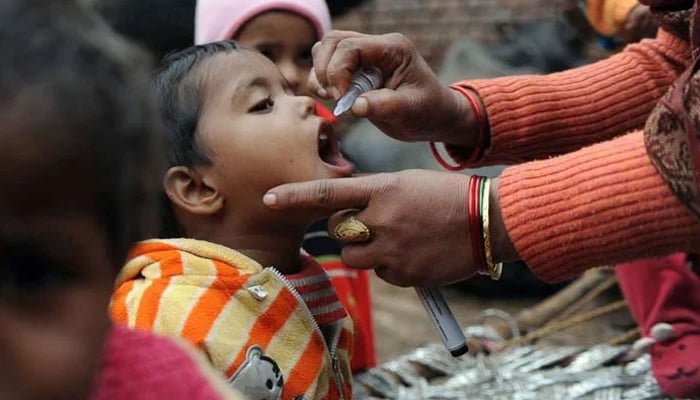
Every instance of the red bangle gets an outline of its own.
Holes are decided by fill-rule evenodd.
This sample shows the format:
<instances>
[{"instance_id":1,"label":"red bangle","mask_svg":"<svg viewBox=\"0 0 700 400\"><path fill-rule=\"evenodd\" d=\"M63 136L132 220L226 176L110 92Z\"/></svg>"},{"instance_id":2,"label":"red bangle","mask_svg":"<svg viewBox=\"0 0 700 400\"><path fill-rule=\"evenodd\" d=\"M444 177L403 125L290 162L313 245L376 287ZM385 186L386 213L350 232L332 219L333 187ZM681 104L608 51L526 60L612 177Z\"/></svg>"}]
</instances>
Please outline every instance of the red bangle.
<instances>
[{"instance_id":1,"label":"red bangle","mask_svg":"<svg viewBox=\"0 0 700 400\"><path fill-rule=\"evenodd\" d=\"M429 145L434 158L443 168L452 171L461 171L469 167L468 163L469 159L456 165L450 165L439 153L436 146L435 142L430 142Z\"/></svg>"},{"instance_id":2,"label":"red bangle","mask_svg":"<svg viewBox=\"0 0 700 400\"><path fill-rule=\"evenodd\" d=\"M478 143L481 144L474 149L473 150L470 157L456 165L451 165L440 155L434 142L430 142L430 148L433 155L437 162L445 169L453 171L460 171L469 167L469 164L482 158L484 153L485 148L484 143L486 135L486 121L482 113L479 105L472 92L467 89L457 85L452 85L450 88L459 92L468 100L474 113L477 125L478 135Z\"/></svg>"},{"instance_id":3,"label":"red bangle","mask_svg":"<svg viewBox=\"0 0 700 400\"><path fill-rule=\"evenodd\" d=\"M470 104L474 113L477 125L478 133L478 141L479 145L476 147L468 161L474 161L478 160L483 152L483 147L486 131L486 122L477 100L474 96L471 91L461 86L453 85L451 89L458 91L465 97L466 97Z\"/></svg>"},{"instance_id":4,"label":"red bangle","mask_svg":"<svg viewBox=\"0 0 700 400\"><path fill-rule=\"evenodd\" d=\"M477 222L480 226L476 232L478 236L475 241L478 251L481 269L481 273L487 275L489 274L488 265L486 262L483 238L483 226L482 203L481 190L485 177L479 175L474 194L476 199L475 202L475 211Z\"/></svg>"},{"instance_id":5,"label":"red bangle","mask_svg":"<svg viewBox=\"0 0 700 400\"><path fill-rule=\"evenodd\" d=\"M482 177L475 175L470 177L468 185L468 193L467 206L468 214L469 232L473 258L476 269L479 274L489 274L485 260L484 250L482 245L483 227L481 222L480 209L481 211L479 193Z\"/></svg>"}]
</instances>

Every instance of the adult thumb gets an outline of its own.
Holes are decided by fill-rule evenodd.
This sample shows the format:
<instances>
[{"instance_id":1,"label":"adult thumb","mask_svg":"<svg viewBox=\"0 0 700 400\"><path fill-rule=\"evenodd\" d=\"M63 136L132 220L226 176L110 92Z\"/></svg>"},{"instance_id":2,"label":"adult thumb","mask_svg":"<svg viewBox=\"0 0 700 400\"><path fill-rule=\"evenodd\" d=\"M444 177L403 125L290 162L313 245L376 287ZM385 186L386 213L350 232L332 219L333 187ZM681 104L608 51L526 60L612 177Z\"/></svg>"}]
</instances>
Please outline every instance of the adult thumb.
<instances>
[{"instance_id":1,"label":"adult thumb","mask_svg":"<svg viewBox=\"0 0 700 400\"><path fill-rule=\"evenodd\" d=\"M370 91L357 98L351 109L352 113L357 117L366 118L372 120L385 120L400 117L405 110L405 103L402 93L391 89L382 88L382 89Z\"/></svg>"}]
</instances>

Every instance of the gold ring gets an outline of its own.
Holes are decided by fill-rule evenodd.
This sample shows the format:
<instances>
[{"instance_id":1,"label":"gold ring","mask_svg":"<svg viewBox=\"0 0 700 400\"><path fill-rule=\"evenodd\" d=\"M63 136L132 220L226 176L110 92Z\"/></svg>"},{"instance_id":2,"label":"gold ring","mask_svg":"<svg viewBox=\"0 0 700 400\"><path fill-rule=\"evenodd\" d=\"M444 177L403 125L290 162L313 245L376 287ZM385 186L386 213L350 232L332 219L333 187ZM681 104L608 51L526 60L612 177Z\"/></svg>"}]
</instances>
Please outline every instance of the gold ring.
<instances>
[{"instance_id":1,"label":"gold ring","mask_svg":"<svg viewBox=\"0 0 700 400\"><path fill-rule=\"evenodd\" d=\"M369 241L371 234L370 229L363 223L354 216L351 216L346 219L337 225L333 231L334 238L339 241L345 243L357 243Z\"/></svg>"}]
</instances>

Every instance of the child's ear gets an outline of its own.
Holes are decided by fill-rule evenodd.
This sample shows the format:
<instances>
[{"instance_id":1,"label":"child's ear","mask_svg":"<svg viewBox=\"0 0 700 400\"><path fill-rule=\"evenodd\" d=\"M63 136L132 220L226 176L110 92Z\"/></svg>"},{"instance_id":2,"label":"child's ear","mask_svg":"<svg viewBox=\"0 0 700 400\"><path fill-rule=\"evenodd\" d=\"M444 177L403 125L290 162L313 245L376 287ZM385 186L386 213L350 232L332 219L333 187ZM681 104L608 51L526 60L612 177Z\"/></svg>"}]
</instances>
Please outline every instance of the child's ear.
<instances>
[{"instance_id":1,"label":"child's ear","mask_svg":"<svg viewBox=\"0 0 700 400\"><path fill-rule=\"evenodd\" d=\"M166 173L164 180L164 188L166 193L174 205L183 209L190 213L198 215L212 215L217 213L224 207L224 200L216 188L209 184L203 175L199 172L193 169L182 166L171 167Z\"/></svg>"}]
</instances>

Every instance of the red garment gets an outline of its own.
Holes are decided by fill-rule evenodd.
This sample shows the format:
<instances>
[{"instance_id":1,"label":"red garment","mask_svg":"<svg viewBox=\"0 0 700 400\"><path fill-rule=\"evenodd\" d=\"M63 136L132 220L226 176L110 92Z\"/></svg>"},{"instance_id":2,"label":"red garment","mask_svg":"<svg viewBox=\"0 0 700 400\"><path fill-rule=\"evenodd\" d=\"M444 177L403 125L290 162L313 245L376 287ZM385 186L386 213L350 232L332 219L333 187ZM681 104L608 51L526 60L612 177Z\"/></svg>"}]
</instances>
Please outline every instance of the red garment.
<instances>
[{"instance_id":1,"label":"red garment","mask_svg":"<svg viewBox=\"0 0 700 400\"><path fill-rule=\"evenodd\" d=\"M321 326L336 323L347 317L346 312L339 297L323 267L311 257L305 255L302 259L302 268L300 272L284 276L291 283L302 298L309 309L315 320Z\"/></svg>"},{"instance_id":2,"label":"red garment","mask_svg":"<svg viewBox=\"0 0 700 400\"><path fill-rule=\"evenodd\" d=\"M675 338L664 342L658 341L652 345L651 352L653 373L664 392L675 397L688 397L700 395L700 277L688 266L688 257L684 254L675 254L666 257L644 260L617 266L616 273L619 283L633 315L641 329L643 336L648 337L653 326L659 323L669 323L673 328Z\"/></svg>"},{"instance_id":3,"label":"red garment","mask_svg":"<svg viewBox=\"0 0 700 400\"><path fill-rule=\"evenodd\" d=\"M371 301L368 271L362 270L353 270L341 262L339 256L324 256L317 259L327 273L340 299L353 322L355 332L351 363L353 373L360 372L376 366L376 360L373 324L371 312Z\"/></svg>"},{"instance_id":4,"label":"red garment","mask_svg":"<svg viewBox=\"0 0 700 400\"><path fill-rule=\"evenodd\" d=\"M156 336L145 332L133 331L123 327L115 326L106 341L101 369L96 379L90 400L209 400L240 399L237 395L222 382L216 382L217 377L209 365L193 357L194 351L189 354L183 345L170 338Z\"/></svg>"}]
</instances>

